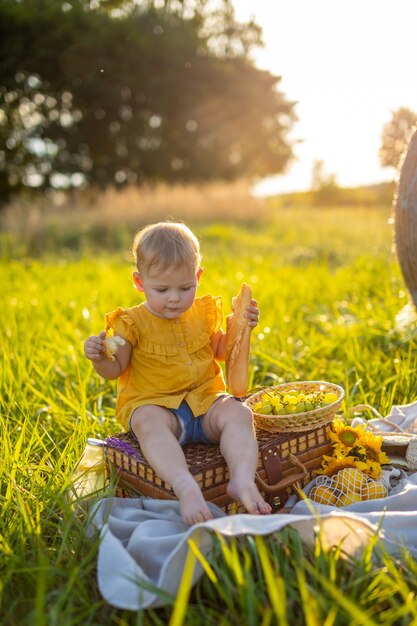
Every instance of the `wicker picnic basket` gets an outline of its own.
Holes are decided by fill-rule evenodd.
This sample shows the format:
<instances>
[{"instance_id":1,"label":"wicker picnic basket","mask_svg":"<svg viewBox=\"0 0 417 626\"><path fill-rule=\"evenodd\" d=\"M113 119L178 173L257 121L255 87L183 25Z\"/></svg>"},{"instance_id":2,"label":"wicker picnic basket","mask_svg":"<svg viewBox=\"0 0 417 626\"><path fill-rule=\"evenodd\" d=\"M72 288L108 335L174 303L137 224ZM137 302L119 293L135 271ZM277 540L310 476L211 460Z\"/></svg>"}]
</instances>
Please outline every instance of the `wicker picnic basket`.
<instances>
[{"instance_id":1,"label":"wicker picnic basket","mask_svg":"<svg viewBox=\"0 0 417 626\"><path fill-rule=\"evenodd\" d=\"M315 470L321 465L323 454L331 454L331 448L328 438L329 424L298 433L274 435L264 430L257 429L259 455L256 480L263 497L271 504L274 512L279 512L294 489L305 486L311 479ZM160 479L147 462L138 444L130 433L122 433L105 439L105 455L108 474L116 478L116 495L120 497L144 496L160 499L177 499L170 485ZM183 448L190 471L202 489L205 499L212 502L228 513L237 513L244 512L243 508L233 501L228 495L226 490L229 480L228 470L218 445L208 445L192 444Z\"/></svg>"},{"instance_id":2,"label":"wicker picnic basket","mask_svg":"<svg viewBox=\"0 0 417 626\"><path fill-rule=\"evenodd\" d=\"M322 381L295 381L297 382L285 383L271 387L266 387L249 397L245 402L252 410L257 427L272 433L292 433L312 430L330 423L339 409L344 398L345 393L342 387L333 383ZM285 415L264 415L254 411L254 407L264 395L267 392L272 392L276 390L283 392L292 390L293 389L306 394L319 390L324 393L331 392L336 393L338 397L336 401L326 406L300 413L293 413Z\"/></svg>"}]
</instances>

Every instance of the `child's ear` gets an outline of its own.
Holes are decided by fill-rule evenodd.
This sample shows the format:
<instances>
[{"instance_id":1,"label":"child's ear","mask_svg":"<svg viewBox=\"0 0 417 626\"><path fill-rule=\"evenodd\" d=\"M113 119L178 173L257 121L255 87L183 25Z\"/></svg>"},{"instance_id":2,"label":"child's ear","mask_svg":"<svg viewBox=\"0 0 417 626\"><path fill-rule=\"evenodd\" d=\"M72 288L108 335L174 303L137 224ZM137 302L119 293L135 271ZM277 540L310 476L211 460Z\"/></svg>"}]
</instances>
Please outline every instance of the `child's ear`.
<instances>
[{"instance_id":1,"label":"child's ear","mask_svg":"<svg viewBox=\"0 0 417 626\"><path fill-rule=\"evenodd\" d=\"M139 273L135 271L134 273L133 271L133 280L135 288L137 291L142 292L144 291L143 283L141 277Z\"/></svg>"},{"instance_id":2,"label":"child's ear","mask_svg":"<svg viewBox=\"0 0 417 626\"><path fill-rule=\"evenodd\" d=\"M198 283L200 279L203 272L204 271L202 267L199 267L196 273L196 278Z\"/></svg>"}]
</instances>

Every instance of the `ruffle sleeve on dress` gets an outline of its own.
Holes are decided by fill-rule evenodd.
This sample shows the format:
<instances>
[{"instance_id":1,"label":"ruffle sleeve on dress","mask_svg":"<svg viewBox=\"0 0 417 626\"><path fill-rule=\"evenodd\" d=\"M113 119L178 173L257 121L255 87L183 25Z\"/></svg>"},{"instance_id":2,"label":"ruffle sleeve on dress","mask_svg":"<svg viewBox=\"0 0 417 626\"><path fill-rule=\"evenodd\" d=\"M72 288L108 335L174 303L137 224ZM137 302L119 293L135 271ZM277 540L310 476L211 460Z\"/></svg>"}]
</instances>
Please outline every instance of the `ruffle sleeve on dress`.
<instances>
[{"instance_id":1,"label":"ruffle sleeve on dress","mask_svg":"<svg viewBox=\"0 0 417 626\"><path fill-rule=\"evenodd\" d=\"M139 339L138 329L133 319L130 315L128 311L119 307L115 310L105 315L106 328L106 332L111 328L120 335L127 340L134 346L136 345Z\"/></svg>"},{"instance_id":2,"label":"ruffle sleeve on dress","mask_svg":"<svg viewBox=\"0 0 417 626\"><path fill-rule=\"evenodd\" d=\"M205 303L206 310L207 330L209 333L211 335L217 332L220 328L222 324L223 320L223 311L222 298L219 296L212 296L208 295L201 300Z\"/></svg>"}]
</instances>

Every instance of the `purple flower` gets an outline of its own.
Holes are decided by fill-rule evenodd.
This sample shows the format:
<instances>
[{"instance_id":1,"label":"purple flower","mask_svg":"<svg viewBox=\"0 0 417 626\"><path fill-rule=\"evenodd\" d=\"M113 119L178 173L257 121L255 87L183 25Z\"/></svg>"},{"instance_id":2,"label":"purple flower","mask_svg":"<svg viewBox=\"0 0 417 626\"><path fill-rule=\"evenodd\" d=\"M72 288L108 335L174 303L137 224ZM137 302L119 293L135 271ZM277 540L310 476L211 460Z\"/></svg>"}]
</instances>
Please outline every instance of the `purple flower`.
<instances>
[{"instance_id":1,"label":"purple flower","mask_svg":"<svg viewBox=\"0 0 417 626\"><path fill-rule=\"evenodd\" d=\"M105 441L106 447L110 447L121 453L135 458L141 461L142 457L139 449L124 439L117 437L107 437Z\"/></svg>"}]
</instances>

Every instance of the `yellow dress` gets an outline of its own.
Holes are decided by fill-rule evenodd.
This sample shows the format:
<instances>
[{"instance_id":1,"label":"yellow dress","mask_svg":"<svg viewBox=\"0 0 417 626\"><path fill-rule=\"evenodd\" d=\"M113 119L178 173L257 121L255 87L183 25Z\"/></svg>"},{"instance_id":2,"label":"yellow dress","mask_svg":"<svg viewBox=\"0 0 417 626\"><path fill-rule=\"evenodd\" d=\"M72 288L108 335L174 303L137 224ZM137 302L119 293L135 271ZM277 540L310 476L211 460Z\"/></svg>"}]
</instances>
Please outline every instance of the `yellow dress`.
<instances>
[{"instance_id":1,"label":"yellow dress","mask_svg":"<svg viewBox=\"0 0 417 626\"><path fill-rule=\"evenodd\" d=\"M182 400L186 400L195 416L206 413L214 400L225 393L225 385L221 369L214 357L210 342L211 336L219 330L223 319L221 298L207 295L195 300L191 308L175 320L161 319L149 311L143 303L130 309L119 308L105 316L107 331L111 328L132 344L131 361L124 373L118 378L117 391L116 417L124 428L128 427L130 417L135 408L147 404L159 405L169 408L178 408Z\"/></svg>"}]
</instances>

